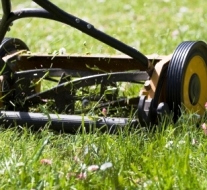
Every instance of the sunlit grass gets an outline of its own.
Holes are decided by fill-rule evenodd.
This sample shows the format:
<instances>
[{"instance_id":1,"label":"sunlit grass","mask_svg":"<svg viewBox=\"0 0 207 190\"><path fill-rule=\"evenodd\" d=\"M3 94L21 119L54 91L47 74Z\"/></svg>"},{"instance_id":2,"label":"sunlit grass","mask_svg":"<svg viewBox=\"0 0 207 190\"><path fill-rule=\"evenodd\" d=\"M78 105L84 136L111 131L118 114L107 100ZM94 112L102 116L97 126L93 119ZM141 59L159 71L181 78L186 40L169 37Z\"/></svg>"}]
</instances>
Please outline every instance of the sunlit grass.
<instances>
[{"instance_id":1,"label":"sunlit grass","mask_svg":"<svg viewBox=\"0 0 207 190\"><path fill-rule=\"evenodd\" d=\"M115 136L104 134L84 134L71 136L65 135L55 135L51 132L45 129L40 133L31 132L27 129L21 130L10 130L2 131L0 135L1 137L2 150L5 154L0 157L0 170L3 177L1 179L2 189L12 188L45 189L63 189L67 188L82 189L88 188L91 189L117 189L123 189L127 188L134 189L140 189L144 188L151 189L181 189L190 188L201 189L205 188L206 182L206 171L205 152L204 148L207 144L205 136L199 131L189 122L182 126L175 128L171 126L161 132L155 132L139 131L130 133L125 130L120 134ZM96 165L99 168L92 172L87 169L92 165ZM102 171L101 167L105 163L110 163L109 167ZM84 174L84 178L80 173Z\"/></svg>"}]
</instances>

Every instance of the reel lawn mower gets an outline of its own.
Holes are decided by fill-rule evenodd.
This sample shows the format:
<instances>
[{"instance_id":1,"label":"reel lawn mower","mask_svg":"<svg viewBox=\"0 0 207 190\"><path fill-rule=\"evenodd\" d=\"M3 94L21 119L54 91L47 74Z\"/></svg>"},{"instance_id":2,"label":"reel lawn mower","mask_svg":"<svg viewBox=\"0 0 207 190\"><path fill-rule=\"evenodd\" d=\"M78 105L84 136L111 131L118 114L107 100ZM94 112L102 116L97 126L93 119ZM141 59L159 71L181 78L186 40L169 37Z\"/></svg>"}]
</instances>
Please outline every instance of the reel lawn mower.
<instances>
[{"instance_id":1,"label":"reel lawn mower","mask_svg":"<svg viewBox=\"0 0 207 190\"><path fill-rule=\"evenodd\" d=\"M95 28L92 24L88 23L77 17L67 13L48 0L32 0L42 8L36 9L22 9L18 11L12 11L10 0L1 0L3 12L3 14L0 24L0 97L0 123L8 127L14 125L25 125L38 129L48 124L51 129L70 133L74 133L80 129L89 132L95 128L110 132L126 126L134 127L143 126L150 126L159 122L159 118L163 115L172 113L175 121L181 113L180 108L183 107L200 115L204 114L207 91L207 46L205 42L201 41L186 41L181 43L175 50L173 54L165 56L146 56L135 49L110 36ZM65 24L75 28L92 37L122 52L124 56L82 55L41 55L29 52L29 48L22 40L13 37L11 38L4 37L14 21L20 19L29 17L35 17L54 20ZM135 96L126 96L121 90L124 84L130 84L140 92ZM46 90L42 90L42 86L45 82L54 85Z\"/></svg>"}]
</instances>

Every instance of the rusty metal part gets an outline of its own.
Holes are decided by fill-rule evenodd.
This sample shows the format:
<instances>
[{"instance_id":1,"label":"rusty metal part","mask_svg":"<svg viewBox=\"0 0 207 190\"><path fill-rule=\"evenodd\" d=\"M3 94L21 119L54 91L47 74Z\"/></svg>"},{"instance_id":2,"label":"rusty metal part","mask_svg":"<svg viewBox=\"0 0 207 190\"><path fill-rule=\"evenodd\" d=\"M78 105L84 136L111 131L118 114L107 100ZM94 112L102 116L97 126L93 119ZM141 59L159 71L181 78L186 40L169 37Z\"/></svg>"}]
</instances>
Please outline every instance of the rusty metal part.
<instances>
[{"instance_id":1,"label":"rusty metal part","mask_svg":"<svg viewBox=\"0 0 207 190\"><path fill-rule=\"evenodd\" d=\"M94 73L115 72L131 70L136 70L145 71L141 64L136 60L128 56L122 55L105 56L101 55L49 55L27 54L22 54L22 50L20 53L16 53L7 57L4 57L5 63L12 64L12 68L16 67L15 70L28 70L36 68L36 69L45 68L58 68L74 70L86 71L90 71ZM146 57L148 57L150 61L154 64L162 60L164 56L150 55ZM15 61L15 66L14 64Z\"/></svg>"}]
</instances>

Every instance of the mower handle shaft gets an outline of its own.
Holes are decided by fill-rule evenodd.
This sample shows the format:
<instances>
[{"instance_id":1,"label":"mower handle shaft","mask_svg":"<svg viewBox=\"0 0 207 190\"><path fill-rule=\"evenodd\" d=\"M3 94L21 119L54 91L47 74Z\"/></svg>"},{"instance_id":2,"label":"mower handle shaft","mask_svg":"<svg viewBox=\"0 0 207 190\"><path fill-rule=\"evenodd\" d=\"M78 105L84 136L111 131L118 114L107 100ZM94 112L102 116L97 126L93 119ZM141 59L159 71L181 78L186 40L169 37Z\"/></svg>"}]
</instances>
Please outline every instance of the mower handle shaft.
<instances>
[{"instance_id":1,"label":"mower handle shaft","mask_svg":"<svg viewBox=\"0 0 207 190\"><path fill-rule=\"evenodd\" d=\"M2 4L3 14L4 12L5 16L9 16L8 15L11 11L11 1L9 0L2 0Z\"/></svg>"},{"instance_id":2,"label":"mower handle shaft","mask_svg":"<svg viewBox=\"0 0 207 190\"><path fill-rule=\"evenodd\" d=\"M148 61L147 57L135 49L129 46L110 36L98 30L92 25L72 15L71 15L59 8L55 5L49 1L47 0L41 1L43 0L32 0L35 2L43 8L52 14L59 19L65 22L71 26L83 32L112 47L128 55L137 60L147 69L148 67Z\"/></svg>"}]
</instances>

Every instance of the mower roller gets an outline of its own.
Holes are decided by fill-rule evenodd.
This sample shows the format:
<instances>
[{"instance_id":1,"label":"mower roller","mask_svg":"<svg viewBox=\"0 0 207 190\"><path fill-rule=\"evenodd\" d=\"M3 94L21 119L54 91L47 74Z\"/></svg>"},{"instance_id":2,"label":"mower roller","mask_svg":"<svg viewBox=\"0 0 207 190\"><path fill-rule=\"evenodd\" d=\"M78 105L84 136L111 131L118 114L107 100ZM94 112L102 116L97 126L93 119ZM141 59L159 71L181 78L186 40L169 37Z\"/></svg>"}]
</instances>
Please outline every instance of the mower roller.
<instances>
[{"instance_id":1,"label":"mower roller","mask_svg":"<svg viewBox=\"0 0 207 190\"><path fill-rule=\"evenodd\" d=\"M10 0L1 0L3 12L3 14L0 24L0 90L0 95L1 99L0 106L0 123L7 127L11 126L22 125L38 129L47 125L52 129L71 133L75 133L80 130L84 130L88 132L98 129L105 131L112 132L116 131L127 126L130 127L151 126L159 122L160 118L164 115L172 114L175 122L181 113L181 107L201 115L205 112L205 103L207 100L207 44L202 41L187 41L183 42L175 49L174 53L166 56L146 56L135 49L97 29L91 24L64 11L48 0L32 0L41 7L40 8L30 9L23 9L16 11L12 11ZM34 17L49 19L69 25L123 53L123 55L106 56L100 55L82 55L58 54L56 55L31 53L28 46L21 40L13 37L9 38L5 37L15 19ZM123 86L129 85L139 91L137 95L133 96L127 96L127 93L122 91ZM52 85L50 89L43 90L44 83Z\"/></svg>"}]
</instances>

